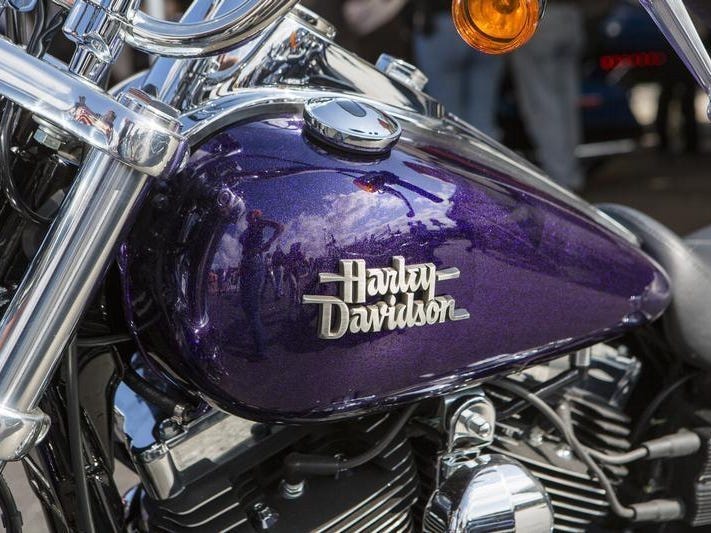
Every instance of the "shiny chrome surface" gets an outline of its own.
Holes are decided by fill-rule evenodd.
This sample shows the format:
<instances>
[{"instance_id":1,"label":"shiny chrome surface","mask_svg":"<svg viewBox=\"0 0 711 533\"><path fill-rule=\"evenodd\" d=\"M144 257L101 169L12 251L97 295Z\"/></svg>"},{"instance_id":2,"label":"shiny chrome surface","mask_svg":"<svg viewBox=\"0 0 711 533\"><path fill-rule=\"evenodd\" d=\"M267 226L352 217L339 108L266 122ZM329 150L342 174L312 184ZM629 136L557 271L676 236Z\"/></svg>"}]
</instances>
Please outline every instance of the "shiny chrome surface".
<instances>
[{"instance_id":1,"label":"shiny chrome surface","mask_svg":"<svg viewBox=\"0 0 711 533\"><path fill-rule=\"evenodd\" d=\"M132 457L147 491L152 498L160 500L172 498L183 491L194 475L191 469L202 468L201 462L208 461L212 464L222 464L256 442L249 431L255 423L214 410L191 423L180 427L176 436L155 443L146 450L132 450Z\"/></svg>"},{"instance_id":2,"label":"shiny chrome surface","mask_svg":"<svg viewBox=\"0 0 711 533\"><path fill-rule=\"evenodd\" d=\"M683 60L707 95L711 96L711 59L682 0L640 0L641 4L648 12L667 38L677 53ZM711 109L708 114L711 118Z\"/></svg>"},{"instance_id":3,"label":"shiny chrome surface","mask_svg":"<svg viewBox=\"0 0 711 533\"><path fill-rule=\"evenodd\" d=\"M544 489L528 470L517 462L500 455L487 455L450 465L450 472L429 500L425 514L425 531L444 531L455 533L479 532L538 533L550 532L553 528L553 512L550 501Z\"/></svg>"},{"instance_id":4,"label":"shiny chrome surface","mask_svg":"<svg viewBox=\"0 0 711 533\"><path fill-rule=\"evenodd\" d=\"M332 40L337 36L337 31L335 26L325 19L316 13L298 4L292 9L291 15L299 19L304 23L311 27L311 29L322 35L327 39Z\"/></svg>"},{"instance_id":5,"label":"shiny chrome surface","mask_svg":"<svg viewBox=\"0 0 711 533\"><path fill-rule=\"evenodd\" d=\"M213 88L209 89L210 83L206 85L206 96L212 97L235 92L243 88L264 86L301 87L338 91L341 96L362 95L391 106L429 117L441 118L444 114L443 106L420 90L380 71L372 65L331 41L319 26L315 26L304 20L302 9L290 14L263 34L256 40L225 55L222 61L222 68L208 75L208 82L212 79Z\"/></svg>"},{"instance_id":6,"label":"shiny chrome surface","mask_svg":"<svg viewBox=\"0 0 711 533\"><path fill-rule=\"evenodd\" d=\"M38 437L44 432L39 427L46 422L36 410L38 403L62 353L97 285L101 280L136 209L141 203L147 189L148 175L125 165L112 157L93 149L88 155L56 219L0 323L0 403L0 430L0 443L12 443L18 418L13 413L28 420L35 416L37 426L31 436ZM146 97L137 91L131 90L120 97L126 109L140 116L146 116L169 131L178 131L179 125L162 111L157 110ZM142 142L122 149L132 151L124 154L128 159L143 160L154 148L147 137ZM0 460L12 460L20 457L17 453L27 449L6 449L3 445L0 449Z\"/></svg>"},{"instance_id":7,"label":"shiny chrome surface","mask_svg":"<svg viewBox=\"0 0 711 533\"><path fill-rule=\"evenodd\" d=\"M417 90L423 91L428 81L427 76L415 66L403 60L394 57L388 54L382 54L376 63L376 68L383 73L389 76L389 77Z\"/></svg>"},{"instance_id":8,"label":"shiny chrome surface","mask_svg":"<svg viewBox=\"0 0 711 533\"><path fill-rule=\"evenodd\" d=\"M388 152L398 141L402 133L402 129L396 121L373 106L359 103L348 98L325 97L309 100L304 107L304 118L306 131L317 139L337 148L350 152L364 154L380 154Z\"/></svg>"},{"instance_id":9,"label":"shiny chrome surface","mask_svg":"<svg viewBox=\"0 0 711 533\"><path fill-rule=\"evenodd\" d=\"M236 4L219 0L204 0L192 9L192 18L176 22L159 20L137 9L125 10L126 0L84 0L88 3L110 12L113 20L121 25L121 31L127 43L139 50L164 57L189 58L205 57L226 52L253 38L296 5L299 0L242 0ZM53 0L57 5L70 10L76 0Z\"/></svg>"},{"instance_id":10,"label":"shiny chrome surface","mask_svg":"<svg viewBox=\"0 0 711 533\"><path fill-rule=\"evenodd\" d=\"M153 54L172 57L187 58L201 57L220 54L231 49L256 36L295 5L298 0L244 0L225 13L212 19L190 24L160 21L140 11L136 11L125 21L124 29L127 42L137 49Z\"/></svg>"},{"instance_id":11,"label":"shiny chrome surface","mask_svg":"<svg viewBox=\"0 0 711 533\"><path fill-rule=\"evenodd\" d=\"M170 57L157 57L148 72L138 75L133 86L143 87L155 94L158 99L179 109L185 109L193 100L194 96L199 90L206 72L218 70L219 58L203 59L177 59ZM228 12L230 3L223 0L195 0L190 5L180 20L180 24L193 24L219 17Z\"/></svg>"},{"instance_id":12,"label":"shiny chrome surface","mask_svg":"<svg viewBox=\"0 0 711 533\"><path fill-rule=\"evenodd\" d=\"M6 408L0 407L0 461L24 456L39 442L44 438L50 426L50 418L38 408L28 412L21 412Z\"/></svg>"},{"instance_id":13,"label":"shiny chrome surface","mask_svg":"<svg viewBox=\"0 0 711 533\"><path fill-rule=\"evenodd\" d=\"M93 2L86 0L75 0L67 16L63 29L65 36L78 47L69 66L71 72L79 75L92 82L97 83L104 79L108 72L109 68L117 59L124 46L124 35L119 17L124 16L131 10L137 10L140 5L140 0L97 0Z\"/></svg>"},{"instance_id":14,"label":"shiny chrome surface","mask_svg":"<svg viewBox=\"0 0 711 533\"><path fill-rule=\"evenodd\" d=\"M36 414L36 407L69 339L113 256L129 217L143 198L149 177L114 160L95 149L88 156L77 179L64 203L56 220L0 323L0 398L0 417L4 411ZM0 451L0 460L14 460L21 457L2 447ZM4 442L8 434L0 434L0 442ZM0 428L13 427L2 421Z\"/></svg>"},{"instance_id":15,"label":"shiny chrome surface","mask_svg":"<svg viewBox=\"0 0 711 533\"><path fill-rule=\"evenodd\" d=\"M448 450L451 454L457 449L463 449L467 451L489 445L493 442L496 423L496 412L493 404L484 394L480 393L464 401L454 412L450 418L448 432Z\"/></svg>"},{"instance_id":16,"label":"shiny chrome surface","mask_svg":"<svg viewBox=\"0 0 711 533\"><path fill-rule=\"evenodd\" d=\"M184 163L187 156L187 146L176 125L167 128L164 113L158 111L148 114L138 113L87 83L64 72L46 62L30 56L20 47L0 38L0 94L6 97L32 113L140 172L153 176L172 173Z\"/></svg>"}]
</instances>

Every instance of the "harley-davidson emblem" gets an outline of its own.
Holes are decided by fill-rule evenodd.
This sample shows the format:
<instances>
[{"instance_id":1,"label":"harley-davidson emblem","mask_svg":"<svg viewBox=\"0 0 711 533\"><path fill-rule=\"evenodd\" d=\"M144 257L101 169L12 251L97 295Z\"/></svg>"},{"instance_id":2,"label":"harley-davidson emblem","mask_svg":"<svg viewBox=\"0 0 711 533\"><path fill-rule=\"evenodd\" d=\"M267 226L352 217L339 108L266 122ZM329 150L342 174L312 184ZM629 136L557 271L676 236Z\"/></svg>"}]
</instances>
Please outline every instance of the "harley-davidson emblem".
<instances>
[{"instance_id":1,"label":"harley-davidson emblem","mask_svg":"<svg viewBox=\"0 0 711 533\"><path fill-rule=\"evenodd\" d=\"M320 306L318 329L318 335L320 339L335 340L341 338L347 333L367 333L426 326L451 321L458 321L470 318L469 312L464 309L457 309L455 299L448 295L436 295L436 282L458 279L461 275L458 268L450 268L438 271L434 264L428 263L407 266L404 258L399 256L392 259L392 267L382 268L366 268L365 260L341 260L339 264L339 274L319 273L319 283L339 283L339 297L322 295L303 295L303 304L315 304Z\"/></svg>"}]
</instances>

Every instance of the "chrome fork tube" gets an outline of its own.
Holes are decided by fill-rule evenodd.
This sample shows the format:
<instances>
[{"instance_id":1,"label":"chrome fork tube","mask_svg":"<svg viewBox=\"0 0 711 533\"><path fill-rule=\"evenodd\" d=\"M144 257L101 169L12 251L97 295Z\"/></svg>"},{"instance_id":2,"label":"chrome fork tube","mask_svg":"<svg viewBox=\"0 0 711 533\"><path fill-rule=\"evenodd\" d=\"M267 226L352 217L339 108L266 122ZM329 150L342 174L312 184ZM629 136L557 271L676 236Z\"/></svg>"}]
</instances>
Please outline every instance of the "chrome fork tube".
<instances>
[{"instance_id":1,"label":"chrome fork tube","mask_svg":"<svg viewBox=\"0 0 711 533\"><path fill-rule=\"evenodd\" d=\"M36 419L43 416L37 409L38 403L84 310L90 301L113 257L124 230L144 197L148 186L148 176L125 165L94 148L88 155L77 178L56 219L0 324L0 460L12 460L20 457L43 436L49 421Z\"/></svg>"},{"instance_id":2,"label":"chrome fork tube","mask_svg":"<svg viewBox=\"0 0 711 533\"><path fill-rule=\"evenodd\" d=\"M123 229L143 197L148 181L147 175L131 169L97 150L93 150L87 157L80 174L65 201L57 219L17 292L0 325L0 338L4 339L0 347L0 405L10 406L19 411L30 410L36 406L41 392L75 327L83 310L113 257Z\"/></svg>"},{"instance_id":3,"label":"chrome fork tube","mask_svg":"<svg viewBox=\"0 0 711 533\"><path fill-rule=\"evenodd\" d=\"M711 57L707 51L682 0L640 0L641 4L647 11L694 76L707 95L711 96ZM711 117L711 105L706 113Z\"/></svg>"}]
</instances>

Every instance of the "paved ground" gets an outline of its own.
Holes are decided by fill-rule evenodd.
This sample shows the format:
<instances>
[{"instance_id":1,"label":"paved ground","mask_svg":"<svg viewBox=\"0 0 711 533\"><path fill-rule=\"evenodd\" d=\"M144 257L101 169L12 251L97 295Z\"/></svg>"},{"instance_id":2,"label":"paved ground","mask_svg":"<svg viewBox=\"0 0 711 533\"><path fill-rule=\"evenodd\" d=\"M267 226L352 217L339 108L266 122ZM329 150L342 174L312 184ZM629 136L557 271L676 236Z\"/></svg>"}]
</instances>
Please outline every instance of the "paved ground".
<instances>
[{"instance_id":1,"label":"paved ground","mask_svg":"<svg viewBox=\"0 0 711 533\"><path fill-rule=\"evenodd\" d=\"M593 203L612 202L628 205L644 212L667 225L676 232L684 235L711 223L711 155L677 156L662 156L650 149L633 155L618 157L595 170L591 176L589 185L583 195L585 199Z\"/></svg>"}]
</instances>

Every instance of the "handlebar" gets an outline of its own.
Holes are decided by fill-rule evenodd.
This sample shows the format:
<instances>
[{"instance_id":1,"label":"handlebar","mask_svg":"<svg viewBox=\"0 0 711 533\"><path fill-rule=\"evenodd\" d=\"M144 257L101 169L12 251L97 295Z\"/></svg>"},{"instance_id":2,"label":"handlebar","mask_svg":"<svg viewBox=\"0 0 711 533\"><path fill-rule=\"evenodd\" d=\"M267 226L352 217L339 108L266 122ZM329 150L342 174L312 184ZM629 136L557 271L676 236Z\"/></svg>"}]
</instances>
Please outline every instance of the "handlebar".
<instances>
[{"instance_id":1,"label":"handlebar","mask_svg":"<svg viewBox=\"0 0 711 533\"><path fill-rule=\"evenodd\" d=\"M692 73L699 84L707 94L711 96L711 58L704 45L682 0L640 0L641 5L645 8Z\"/></svg>"},{"instance_id":2,"label":"handlebar","mask_svg":"<svg viewBox=\"0 0 711 533\"><path fill-rule=\"evenodd\" d=\"M299 0L244 0L241 4L215 19L190 24L162 21L149 16L138 10L124 28L127 42L134 47L148 53L169 57L184 58L216 55L229 50L254 37L277 19L284 16Z\"/></svg>"},{"instance_id":3,"label":"handlebar","mask_svg":"<svg viewBox=\"0 0 711 533\"><path fill-rule=\"evenodd\" d=\"M212 0L210 13L218 15L214 18L191 23L163 21L150 16L136 9L124 13L113 10L117 3L122 8L126 8L127 2L119 3L108 0L53 0L56 4L66 9L76 9L78 4L83 3L89 8L98 9L107 13L115 21L120 22L126 42L140 51L165 57L182 58L196 58L216 55L230 50L251 39L295 6L300 0L238 0L236 7L229 9L225 6L235 0Z\"/></svg>"}]
</instances>

